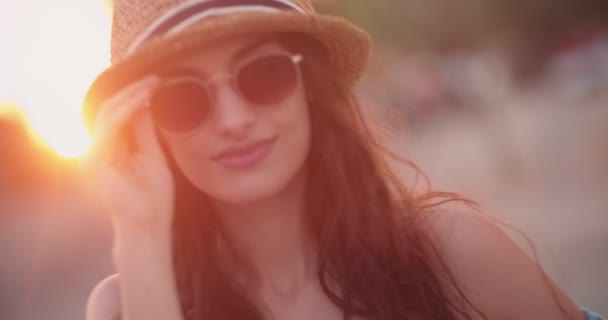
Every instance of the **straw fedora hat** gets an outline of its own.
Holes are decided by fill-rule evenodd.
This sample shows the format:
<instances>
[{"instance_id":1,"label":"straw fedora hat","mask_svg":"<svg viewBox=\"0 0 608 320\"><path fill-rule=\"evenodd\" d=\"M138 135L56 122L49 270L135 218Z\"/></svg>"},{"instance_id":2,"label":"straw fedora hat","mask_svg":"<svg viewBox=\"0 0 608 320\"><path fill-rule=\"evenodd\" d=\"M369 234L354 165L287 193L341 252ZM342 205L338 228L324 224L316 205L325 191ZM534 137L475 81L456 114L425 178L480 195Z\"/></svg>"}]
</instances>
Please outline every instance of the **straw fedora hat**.
<instances>
[{"instance_id":1,"label":"straw fedora hat","mask_svg":"<svg viewBox=\"0 0 608 320\"><path fill-rule=\"evenodd\" d=\"M111 66L100 74L93 82L85 98L83 112L85 123L91 129L100 103L129 83L145 75L154 65L183 51L201 46L214 40L232 35L256 33L301 33L311 37L326 47L335 75L340 83L349 88L355 84L367 66L371 48L371 40L367 33L344 19L317 13L309 0L114 0L111 48Z\"/></svg>"}]
</instances>

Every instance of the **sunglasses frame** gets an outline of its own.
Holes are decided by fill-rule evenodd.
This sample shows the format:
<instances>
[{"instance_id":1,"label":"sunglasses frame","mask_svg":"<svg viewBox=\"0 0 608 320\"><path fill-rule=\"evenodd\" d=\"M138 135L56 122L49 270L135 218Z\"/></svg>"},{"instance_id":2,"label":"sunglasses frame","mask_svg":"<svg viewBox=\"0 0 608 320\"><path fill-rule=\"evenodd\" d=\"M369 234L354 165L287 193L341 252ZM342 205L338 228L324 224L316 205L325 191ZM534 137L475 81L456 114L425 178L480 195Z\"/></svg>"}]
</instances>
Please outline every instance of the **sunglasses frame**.
<instances>
[{"instance_id":1,"label":"sunglasses frame","mask_svg":"<svg viewBox=\"0 0 608 320\"><path fill-rule=\"evenodd\" d=\"M270 57L277 56L287 57L293 64L296 70L296 84L300 82L302 72L300 66L303 60L303 55L299 53L279 52L274 52L259 55L235 66L230 73L220 73L208 78L206 78L197 71L188 69L178 69L176 73L169 72L165 74L166 79L161 87L168 87L177 84L184 83L194 83L202 87L206 92L209 99L209 110L216 106L217 94L216 82L224 81L228 81L231 87L241 98L255 106L271 106L275 104L260 104L250 100L242 91L238 82L240 72L246 67L259 60ZM189 133L201 125L204 121L192 128L187 130L181 131L172 130L167 128L157 121L156 121L159 126L165 130L177 134Z\"/></svg>"}]
</instances>

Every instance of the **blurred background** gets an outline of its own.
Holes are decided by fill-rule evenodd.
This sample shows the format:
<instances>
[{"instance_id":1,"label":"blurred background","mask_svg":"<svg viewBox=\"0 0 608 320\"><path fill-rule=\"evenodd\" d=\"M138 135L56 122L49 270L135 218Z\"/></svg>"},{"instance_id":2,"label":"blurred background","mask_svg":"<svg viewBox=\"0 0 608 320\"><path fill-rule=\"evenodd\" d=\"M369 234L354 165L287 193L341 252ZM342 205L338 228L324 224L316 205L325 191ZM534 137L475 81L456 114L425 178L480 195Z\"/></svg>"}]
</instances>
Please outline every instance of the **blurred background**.
<instances>
[{"instance_id":1,"label":"blurred background","mask_svg":"<svg viewBox=\"0 0 608 320\"><path fill-rule=\"evenodd\" d=\"M604 0L372 0L317 0L320 11L347 17L373 34L376 46L371 68L357 90L365 105L381 115L382 122L398 137L398 148L424 170L435 189L460 192L480 203L485 213L509 222L532 240L540 263L580 305L608 315L608 91L608 3ZM90 142L80 119L80 103L93 77L109 64L110 0L0 0L0 44L0 258L0 319L23 320L54 319L83 319L86 297L97 281L112 272L110 224L94 199L84 192L83 176L77 172L77 161Z\"/></svg>"}]
</instances>

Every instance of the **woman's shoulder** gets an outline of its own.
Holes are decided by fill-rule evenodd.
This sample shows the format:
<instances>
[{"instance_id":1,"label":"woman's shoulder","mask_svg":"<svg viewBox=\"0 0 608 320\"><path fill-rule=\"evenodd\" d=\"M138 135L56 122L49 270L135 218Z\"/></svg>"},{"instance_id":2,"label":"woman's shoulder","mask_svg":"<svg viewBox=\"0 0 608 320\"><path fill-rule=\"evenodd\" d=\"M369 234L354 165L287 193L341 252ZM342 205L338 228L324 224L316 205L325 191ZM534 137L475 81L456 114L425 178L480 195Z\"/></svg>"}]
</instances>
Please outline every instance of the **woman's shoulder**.
<instances>
[{"instance_id":1,"label":"woman's shoulder","mask_svg":"<svg viewBox=\"0 0 608 320\"><path fill-rule=\"evenodd\" d=\"M512 240L504 231L501 225L497 220L473 210L459 209L436 209L422 214L421 225L441 254L442 258L447 259L453 264L455 263L463 267L477 265L492 257L500 255L504 258L524 258L525 253ZM515 256L504 256L510 254Z\"/></svg>"},{"instance_id":2,"label":"woman's shoulder","mask_svg":"<svg viewBox=\"0 0 608 320\"><path fill-rule=\"evenodd\" d=\"M88 299L86 309L86 320L119 320L121 307L120 296L119 277L117 273L104 279L97 284L91 292Z\"/></svg>"},{"instance_id":3,"label":"woman's shoulder","mask_svg":"<svg viewBox=\"0 0 608 320\"><path fill-rule=\"evenodd\" d=\"M424 225L430 236L445 267L451 272L460 288L474 306L478 307L489 319L523 319L532 314L540 315L544 319L561 319L566 312L573 319L584 319L583 312L549 277L535 260L520 247L503 229L500 222L480 213L470 210L435 210L424 217Z\"/></svg>"}]
</instances>

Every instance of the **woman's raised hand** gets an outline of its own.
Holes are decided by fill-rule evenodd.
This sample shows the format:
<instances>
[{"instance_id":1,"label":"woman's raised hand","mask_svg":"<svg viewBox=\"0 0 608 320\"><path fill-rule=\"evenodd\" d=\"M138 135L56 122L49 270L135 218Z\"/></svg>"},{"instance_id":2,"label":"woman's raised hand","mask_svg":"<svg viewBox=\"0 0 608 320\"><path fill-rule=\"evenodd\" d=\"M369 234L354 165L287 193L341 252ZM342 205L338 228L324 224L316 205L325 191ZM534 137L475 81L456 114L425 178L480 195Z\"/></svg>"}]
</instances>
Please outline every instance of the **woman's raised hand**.
<instances>
[{"instance_id":1,"label":"woman's raised hand","mask_svg":"<svg viewBox=\"0 0 608 320\"><path fill-rule=\"evenodd\" d=\"M156 76L149 76L130 85L111 97L102 104L95 123L92 147L84 158L84 167L87 173L95 181L96 192L100 197L103 205L110 215L115 229L151 227L169 228L172 220L174 195L174 185L173 178L158 140L150 112L146 105L151 95L161 84L161 79Z\"/></svg>"}]
</instances>

